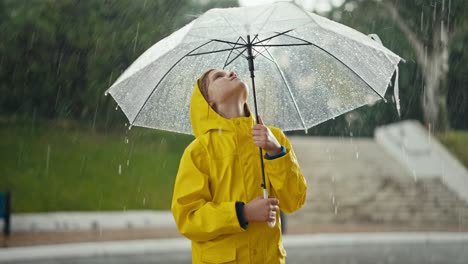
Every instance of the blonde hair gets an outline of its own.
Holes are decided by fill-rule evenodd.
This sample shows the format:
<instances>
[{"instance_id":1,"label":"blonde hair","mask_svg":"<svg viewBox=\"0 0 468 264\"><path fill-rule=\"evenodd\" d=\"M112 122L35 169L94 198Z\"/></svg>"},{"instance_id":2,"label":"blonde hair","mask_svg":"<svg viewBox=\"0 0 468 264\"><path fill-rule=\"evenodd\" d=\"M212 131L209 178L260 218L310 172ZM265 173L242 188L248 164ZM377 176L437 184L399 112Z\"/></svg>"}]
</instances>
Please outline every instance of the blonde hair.
<instances>
[{"instance_id":1,"label":"blonde hair","mask_svg":"<svg viewBox=\"0 0 468 264\"><path fill-rule=\"evenodd\" d=\"M199 79L198 81L198 85L201 92L203 96L207 102L209 101L208 90L208 85L209 81L208 76L210 72L214 70L215 69L210 69L206 71L205 71Z\"/></svg>"}]
</instances>

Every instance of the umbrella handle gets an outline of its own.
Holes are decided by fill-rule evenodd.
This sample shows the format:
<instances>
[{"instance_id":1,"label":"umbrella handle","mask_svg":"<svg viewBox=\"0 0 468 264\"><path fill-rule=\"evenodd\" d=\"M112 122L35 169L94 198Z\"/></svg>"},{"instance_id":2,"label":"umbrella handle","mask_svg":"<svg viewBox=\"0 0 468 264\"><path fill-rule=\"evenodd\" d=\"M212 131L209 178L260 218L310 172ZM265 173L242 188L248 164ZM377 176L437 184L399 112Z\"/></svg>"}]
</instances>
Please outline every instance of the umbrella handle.
<instances>
[{"instance_id":1,"label":"umbrella handle","mask_svg":"<svg viewBox=\"0 0 468 264\"><path fill-rule=\"evenodd\" d=\"M276 218L274 221L268 222L267 223L270 228L274 228L276 224ZM268 192L266 188L265 189L264 187L263 192L264 199L268 199Z\"/></svg>"}]
</instances>

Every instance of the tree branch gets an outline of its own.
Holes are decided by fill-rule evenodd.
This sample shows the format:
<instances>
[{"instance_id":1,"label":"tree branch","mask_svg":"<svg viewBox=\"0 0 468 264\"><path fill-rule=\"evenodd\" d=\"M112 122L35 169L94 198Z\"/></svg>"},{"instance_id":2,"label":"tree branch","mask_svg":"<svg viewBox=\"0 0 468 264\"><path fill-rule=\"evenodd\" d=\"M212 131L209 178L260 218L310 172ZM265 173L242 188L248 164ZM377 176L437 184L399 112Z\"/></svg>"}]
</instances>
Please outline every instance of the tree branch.
<instances>
[{"instance_id":1,"label":"tree branch","mask_svg":"<svg viewBox=\"0 0 468 264\"><path fill-rule=\"evenodd\" d=\"M404 21L404 20L399 13L397 9L391 2L387 1L383 1L379 3L389 12L391 17L394 21L398 27L404 34L408 39L416 54L416 58L419 63L423 68L427 68L425 61L425 50L422 40L418 39L416 35L408 26Z\"/></svg>"}]
</instances>

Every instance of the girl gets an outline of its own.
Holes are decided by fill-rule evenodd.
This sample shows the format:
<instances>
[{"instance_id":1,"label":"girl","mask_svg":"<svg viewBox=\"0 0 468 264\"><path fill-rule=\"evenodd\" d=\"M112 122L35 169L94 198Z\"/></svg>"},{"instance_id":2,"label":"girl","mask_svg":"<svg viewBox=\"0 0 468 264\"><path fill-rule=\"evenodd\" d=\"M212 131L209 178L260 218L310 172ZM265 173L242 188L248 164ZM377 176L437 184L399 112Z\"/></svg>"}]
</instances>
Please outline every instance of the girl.
<instances>
[{"instance_id":1,"label":"girl","mask_svg":"<svg viewBox=\"0 0 468 264\"><path fill-rule=\"evenodd\" d=\"M192 263L285 263L286 253L282 245L280 225L276 224L272 229L265 222L274 222L279 216L279 209L287 213L297 210L304 204L307 186L298 164L290 143L279 128L265 126L260 118L260 124L256 124L247 105L248 87L235 73L222 70L212 69L204 73L195 85L190 106L190 117L195 139L186 149L181 159L175 183L171 209L180 233L192 240ZM263 200L261 184L261 168L258 155L258 146L265 151L264 161L266 184L270 198Z\"/></svg>"}]
</instances>

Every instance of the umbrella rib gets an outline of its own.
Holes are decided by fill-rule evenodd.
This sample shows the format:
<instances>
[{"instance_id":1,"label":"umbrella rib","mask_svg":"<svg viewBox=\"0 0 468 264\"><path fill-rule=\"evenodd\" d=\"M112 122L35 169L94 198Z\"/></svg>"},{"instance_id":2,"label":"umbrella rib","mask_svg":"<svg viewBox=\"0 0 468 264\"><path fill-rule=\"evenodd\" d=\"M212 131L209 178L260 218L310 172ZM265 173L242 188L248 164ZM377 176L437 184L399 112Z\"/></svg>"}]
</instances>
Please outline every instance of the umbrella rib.
<instances>
[{"instance_id":1,"label":"umbrella rib","mask_svg":"<svg viewBox=\"0 0 468 264\"><path fill-rule=\"evenodd\" d=\"M187 56L193 56L204 55L209 54L222 52L227 51L232 51L230 50L245 48L245 45L241 45L243 46L235 47L236 48L223 49L211 51L206 52L202 52L190 54L185 55Z\"/></svg>"},{"instance_id":2,"label":"umbrella rib","mask_svg":"<svg viewBox=\"0 0 468 264\"><path fill-rule=\"evenodd\" d=\"M240 43L238 42L239 38L243 40L242 37L239 37L237 41L237 42L228 41L219 39L212 39L212 41L220 42L223 43L232 45L236 45ZM244 41L245 43L245 40Z\"/></svg>"},{"instance_id":3,"label":"umbrella rib","mask_svg":"<svg viewBox=\"0 0 468 264\"><path fill-rule=\"evenodd\" d=\"M289 34L285 33L284 35L288 37L296 39L302 41L306 43L312 44L312 43L306 40L302 39L298 37L293 36Z\"/></svg>"},{"instance_id":4,"label":"umbrella rib","mask_svg":"<svg viewBox=\"0 0 468 264\"><path fill-rule=\"evenodd\" d=\"M233 48L228 55L224 64L223 69L227 66L233 61L242 54L245 50L245 48L242 52L241 51L237 57L236 55L236 58L234 58L231 62L227 63L233 51ZM242 37L239 37L236 42L236 44L232 47L235 47L241 38Z\"/></svg>"},{"instance_id":5,"label":"umbrella rib","mask_svg":"<svg viewBox=\"0 0 468 264\"><path fill-rule=\"evenodd\" d=\"M251 44L254 45L254 46L265 41L268 41L269 40L277 37L292 31L294 29L289 29L291 30L287 30L283 32L277 33L279 34L274 35L262 40L257 41L259 42L253 43Z\"/></svg>"},{"instance_id":6,"label":"umbrella rib","mask_svg":"<svg viewBox=\"0 0 468 264\"><path fill-rule=\"evenodd\" d=\"M176 65L191 53L200 48L212 42L214 40L211 40L199 46L192 50L182 57L169 68L166 72L161 78L155 86L151 92L149 96L148 96L136 115L135 116L130 124L131 125L133 125L135 121L147 103L158 87L159 85L164 79L172 70Z\"/></svg>"},{"instance_id":7,"label":"umbrella rib","mask_svg":"<svg viewBox=\"0 0 468 264\"><path fill-rule=\"evenodd\" d=\"M242 53L248 48L244 48L246 49L242 50L242 52L238 53L239 54L230 61L226 64L225 62L225 65L223 67L223 69L228 66L233 62L240 56L244 54ZM229 60L229 57L228 58Z\"/></svg>"},{"instance_id":8,"label":"umbrella rib","mask_svg":"<svg viewBox=\"0 0 468 264\"><path fill-rule=\"evenodd\" d=\"M298 106L294 96L292 93L290 86L285 77L283 72L279 66L276 60L271 53L267 50L266 50L269 55L270 55L272 60L280 74L281 77L287 88L289 94L292 100L297 113L298 114L304 129L305 130L307 130L307 128L304 120Z\"/></svg>"},{"instance_id":9,"label":"umbrella rib","mask_svg":"<svg viewBox=\"0 0 468 264\"><path fill-rule=\"evenodd\" d=\"M312 45L314 44L304 43L291 44L293 43L289 44L270 44L254 45L257 47L278 47L295 46L303 46Z\"/></svg>"},{"instance_id":10,"label":"umbrella rib","mask_svg":"<svg viewBox=\"0 0 468 264\"><path fill-rule=\"evenodd\" d=\"M257 56L256 54L255 58L259 55L263 56L263 57L272 62L275 62L273 61L262 53L265 51L269 52L268 51L266 48L264 51L260 52L254 48L252 49L255 50L257 52Z\"/></svg>"}]
</instances>

